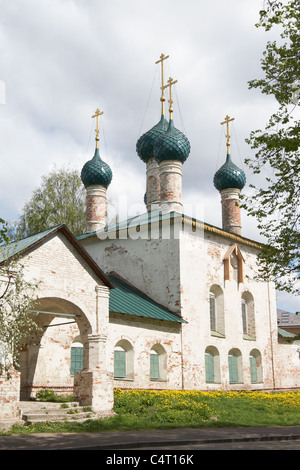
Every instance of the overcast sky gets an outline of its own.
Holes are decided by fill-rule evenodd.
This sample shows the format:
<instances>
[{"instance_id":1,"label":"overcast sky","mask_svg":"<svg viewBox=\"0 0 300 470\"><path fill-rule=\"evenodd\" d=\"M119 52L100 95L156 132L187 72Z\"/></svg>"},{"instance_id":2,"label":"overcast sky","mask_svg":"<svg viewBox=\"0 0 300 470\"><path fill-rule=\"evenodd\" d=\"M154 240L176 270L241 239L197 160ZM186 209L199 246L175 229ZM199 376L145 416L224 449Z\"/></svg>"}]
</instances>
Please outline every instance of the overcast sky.
<instances>
[{"instance_id":1,"label":"overcast sky","mask_svg":"<svg viewBox=\"0 0 300 470\"><path fill-rule=\"evenodd\" d=\"M128 200L129 215L144 211L145 165L136 154L136 140L160 120L160 65L154 65L162 53L171 56L165 62L165 77L179 80L174 89L174 123L191 141L191 153L183 168L183 203L189 208L196 203L203 206L205 222L221 227L220 195L213 185L214 172L224 163L226 155L225 126L219 125L227 114L235 118L231 127L231 152L233 161L245 171L248 183L258 181L244 165L244 158L252 155L250 148L245 142L251 131L264 128L270 115L276 108L275 100L247 87L248 81L262 76L260 62L267 40L278 39L279 31L266 32L256 26L263 0L117 0L0 0L0 130L2 174L0 188L0 216L9 221L16 220L35 188L39 186L42 177L56 166L81 170L83 164L93 156L95 143L94 122L91 117L97 108L104 112L100 126L100 154L113 170L113 179L108 191L108 197L116 209L121 198ZM260 240L255 221L242 212L243 235L252 239ZM279 307L299 311L299 305L283 303Z\"/></svg>"}]
</instances>

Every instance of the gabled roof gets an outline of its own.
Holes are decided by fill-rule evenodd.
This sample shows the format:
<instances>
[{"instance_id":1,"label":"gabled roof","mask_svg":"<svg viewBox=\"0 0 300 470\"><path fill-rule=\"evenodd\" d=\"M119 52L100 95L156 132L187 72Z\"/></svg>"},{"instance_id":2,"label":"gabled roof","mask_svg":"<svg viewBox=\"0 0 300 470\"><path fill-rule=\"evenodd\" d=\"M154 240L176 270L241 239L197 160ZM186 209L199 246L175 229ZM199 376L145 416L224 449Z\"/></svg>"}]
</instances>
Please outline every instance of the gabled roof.
<instances>
[{"instance_id":1,"label":"gabled roof","mask_svg":"<svg viewBox=\"0 0 300 470\"><path fill-rule=\"evenodd\" d=\"M21 239L6 246L0 247L0 265L9 260L24 255L40 246L46 239L60 232L64 235L77 251L84 259L94 272L102 281L107 287L111 288L113 287L110 281L104 273L70 231L64 223L26 238Z\"/></svg>"},{"instance_id":2,"label":"gabled roof","mask_svg":"<svg viewBox=\"0 0 300 470\"><path fill-rule=\"evenodd\" d=\"M110 291L109 308L110 312L126 314L152 319L168 321L178 323L188 323L177 315L173 313L153 300L120 277L116 273L112 273L108 276L115 288Z\"/></svg>"}]
</instances>

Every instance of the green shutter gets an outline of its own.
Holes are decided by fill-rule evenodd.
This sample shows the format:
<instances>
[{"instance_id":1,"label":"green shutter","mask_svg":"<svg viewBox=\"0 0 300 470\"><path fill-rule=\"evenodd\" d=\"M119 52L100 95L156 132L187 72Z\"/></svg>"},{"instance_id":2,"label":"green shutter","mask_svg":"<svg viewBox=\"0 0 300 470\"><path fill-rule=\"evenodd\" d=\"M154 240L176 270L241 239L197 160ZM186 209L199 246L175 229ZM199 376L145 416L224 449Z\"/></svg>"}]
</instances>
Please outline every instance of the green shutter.
<instances>
[{"instance_id":1,"label":"green shutter","mask_svg":"<svg viewBox=\"0 0 300 470\"><path fill-rule=\"evenodd\" d=\"M74 375L75 372L79 372L82 370L83 366L83 348L81 347L71 347L71 375Z\"/></svg>"},{"instance_id":2,"label":"green shutter","mask_svg":"<svg viewBox=\"0 0 300 470\"><path fill-rule=\"evenodd\" d=\"M150 379L158 379L160 378L159 363L159 355L157 354L150 354Z\"/></svg>"},{"instance_id":3,"label":"green shutter","mask_svg":"<svg viewBox=\"0 0 300 470\"><path fill-rule=\"evenodd\" d=\"M237 361L237 357L233 355L229 355L228 357L229 371L229 379L230 383L237 383L238 381L238 376Z\"/></svg>"},{"instance_id":4,"label":"green shutter","mask_svg":"<svg viewBox=\"0 0 300 470\"><path fill-rule=\"evenodd\" d=\"M114 351L114 377L119 377L117 378L126 377L126 355L125 351Z\"/></svg>"},{"instance_id":5,"label":"green shutter","mask_svg":"<svg viewBox=\"0 0 300 470\"><path fill-rule=\"evenodd\" d=\"M256 358L254 356L250 356L250 369L251 379L251 383L257 383L257 373Z\"/></svg>"},{"instance_id":6,"label":"green shutter","mask_svg":"<svg viewBox=\"0 0 300 470\"><path fill-rule=\"evenodd\" d=\"M205 353L205 362L206 378L206 382L214 382L214 358L212 354Z\"/></svg>"},{"instance_id":7,"label":"green shutter","mask_svg":"<svg viewBox=\"0 0 300 470\"><path fill-rule=\"evenodd\" d=\"M212 294L210 294L210 325L211 331L216 331L216 300L214 295Z\"/></svg>"},{"instance_id":8,"label":"green shutter","mask_svg":"<svg viewBox=\"0 0 300 470\"><path fill-rule=\"evenodd\" d=\"M243 330L243 334L248 334L247 317L247 308L246 303L243 299L242 304L242 318Z\"/></svg>"}]
</instances>

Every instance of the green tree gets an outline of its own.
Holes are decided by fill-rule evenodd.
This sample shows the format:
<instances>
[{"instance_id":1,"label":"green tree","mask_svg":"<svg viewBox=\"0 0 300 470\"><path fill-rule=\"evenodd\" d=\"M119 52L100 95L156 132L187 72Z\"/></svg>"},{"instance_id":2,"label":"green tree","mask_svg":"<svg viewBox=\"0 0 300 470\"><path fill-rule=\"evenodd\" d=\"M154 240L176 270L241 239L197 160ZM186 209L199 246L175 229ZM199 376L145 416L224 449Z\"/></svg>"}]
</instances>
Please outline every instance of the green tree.
<instances>
[{"instance_id":1,"label":"green tree","mask_svg":"<svg viewBox=\"0 0 300 470\"><path fill-rule=\"evenodd\" d=\"M21 217L14 225L8 228L12 238L23 238L42 231L54 226L64 223L75 236L77 236L85 232L85 217L86 203L85 190L78 171L66 169L54 169L48 174L43 176L40 186L34 192L29 202L24 205Z\"/></svg>"},{"instance_id":2,"label":"green tree","mask_svg":"<svg viewBox=\"0 0 300 470\"><path fill-rule=\"evenodd\" d=\"M1 224L0 233L1 244L0 249L0 373L7 372L13 367L17 369L19 366L18 362L19 352L21 346L29 335L39 330L36 320L36 314L29 312L36 303L35 293L38 283L34 281L27 281L24 274L24 266L20 257L14 255L14 244L11 244L7 236L5 220L0 219Z\"/></svg>"},{"instance_id":3,"label":"green tree","mask_svg":"<svg viewBox=\"0 0 300 470\"><path fill-rule=\"evenodd\" d=\"M246 163L257 175L262 169L267 170L266 186L262 188L251 185L254 195L243 198L243 207L247 209L248 213L257 218L259 231L266 238L266 243L259 256L259 270L258 274L259 278L275 280L276 289L299 294L300 260L300 161L299 146L300 142L299 129L300 125L297 115L299 111L300 85L300 27L299 0L290 0L284 4L279 1L269 1L265 3L265 8L260 11L260 21L256 26L269 31L273 28L280 28L280 40L267 42L261 63L261 67L264 74L263 78L249 81L249 89L256 88L266 95L271 95L278 105L276 111L271 116L264 130L252 131L247 141L255 152L255 157L246 159Z\"/></svg>"}]
</instances>

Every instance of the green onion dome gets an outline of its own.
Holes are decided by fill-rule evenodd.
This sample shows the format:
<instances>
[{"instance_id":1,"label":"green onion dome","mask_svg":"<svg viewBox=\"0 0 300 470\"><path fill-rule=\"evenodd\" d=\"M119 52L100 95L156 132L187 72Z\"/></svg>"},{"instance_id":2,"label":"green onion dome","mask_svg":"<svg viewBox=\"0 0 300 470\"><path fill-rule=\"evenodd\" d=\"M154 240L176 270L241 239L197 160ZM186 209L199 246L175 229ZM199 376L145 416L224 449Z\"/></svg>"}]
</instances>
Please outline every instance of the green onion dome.
<instances>
[{"instance_id":1,"label":"green onion dome","mask_svg":"<svg viewBox=\"0 0 300 470\"><path fill-rule=\"evenodd\" d=\"M82 169L81 174L81 179L85 187L93 185L99 185L103 186L107 188L111 182L112 178L112 172L108 164L105 163L100 157L98 148L96 148L95 153L93 158L87 162L85 164Z\"/></svg>"},{"instance_id":2,"label":"green onion dome","mask_svg":"<svg viewBox=\"0 0 300 470\"><path fill-rule=\"evenodd\" d=\"M167 130L156 142L153 149L154 158L159 162L169 160L175 160L183 162L188 158L190 151L190 145L189 141L185 135L180 131L174 127L174 123L172 119L171 119Z\"/></svg>"},{"instance_id":3,"label":"green onion dome","mask_svg":"<svg viewBox=\"0 0 300 470\"><path fill-rule=\"evenodd\" d=\"M138 155L145 163L153 157L153 147L156 141L159 137L165 133L168 127L168 121L166 120L164 115L162 115L160 121L152 128L141 136L137 142L136 146L136 150Z\"/></svg>"},{"instance_id":4,"label":"green onion dome","mask_svg":"<svg viewBox=\"0 0 300 470\"><path fill-rule=\"evenodd\" d=\"M236 188L241 190L245 185L246 181L246 177L244 171L239 168L233 163L229 154L228 155L225 164L223 164L219 170L215 173L214 178L214 185L216 189L220 191L224 189L232 188Z\"/></svg>"}]
</instances>

